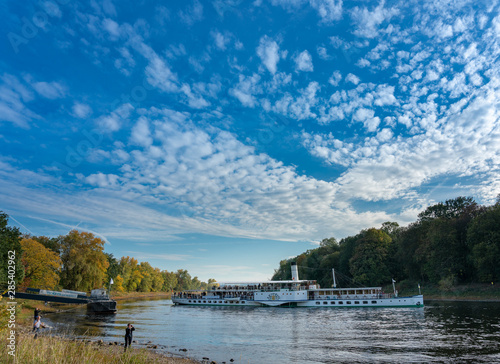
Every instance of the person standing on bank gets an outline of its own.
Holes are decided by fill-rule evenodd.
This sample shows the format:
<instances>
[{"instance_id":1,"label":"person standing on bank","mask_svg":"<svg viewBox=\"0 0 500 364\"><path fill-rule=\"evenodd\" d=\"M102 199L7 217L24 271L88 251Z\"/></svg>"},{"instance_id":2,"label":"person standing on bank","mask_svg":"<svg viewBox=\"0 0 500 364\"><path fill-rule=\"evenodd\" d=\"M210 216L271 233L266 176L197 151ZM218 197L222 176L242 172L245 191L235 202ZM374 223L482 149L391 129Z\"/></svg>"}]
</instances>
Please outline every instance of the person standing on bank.
<instances>
[{"instance_id":1,"label":"person standing on bank","mask_svg":"<svg viewBox=\"0 0 500 364\"><path fill-rule=\"evenodd\" d=\"M37 306L34 311L34 321L36 321L38 316L40 316L40 313L41 311Z\"/></svg>"},{"instance_id":2,"label":"person standing on bank","mask_svg":"<svg viewBox=\"0 0 500 364\"><path fill-rule=\"evenodd\" d=\"M124 350L126 351L128 349L126 348L131 346L133 334L132 333L135 329L133 325L129 323L128 324L126 329L125 338L125 346Z\"/></svg>"}]
</instances>

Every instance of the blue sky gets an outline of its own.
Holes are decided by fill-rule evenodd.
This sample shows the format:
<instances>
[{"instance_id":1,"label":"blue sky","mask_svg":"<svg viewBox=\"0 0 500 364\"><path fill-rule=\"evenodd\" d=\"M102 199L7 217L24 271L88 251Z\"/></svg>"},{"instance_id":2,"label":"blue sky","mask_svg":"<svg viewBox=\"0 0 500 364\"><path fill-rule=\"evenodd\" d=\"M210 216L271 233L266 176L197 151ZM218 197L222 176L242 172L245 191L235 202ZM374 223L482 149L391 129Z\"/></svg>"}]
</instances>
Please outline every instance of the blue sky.
<instances>
[{"instance_id":1,"label":"blue sky","mask_svg":"<svg viewBox=\"0 0 500 364\"><path fill-rule=\"evenodd\" d=\"M35 1L2 1L0 33L0 209L11 215L11 223L35 235L57 236L75 228L95 233L107 242L105 250L119 257L129 255L165 270L185 269L202 280L246 280L270 278L279 261L317 246L321 239L333 236L339 239L392 220L404 226L416 219L418 213L433 203L460 196L473 196L480 204L491 204L500 192L499 57L500 24L499 7L496 1L371 1L299 0L182 2L39 0Z\"/></svg>"}]
</instances>

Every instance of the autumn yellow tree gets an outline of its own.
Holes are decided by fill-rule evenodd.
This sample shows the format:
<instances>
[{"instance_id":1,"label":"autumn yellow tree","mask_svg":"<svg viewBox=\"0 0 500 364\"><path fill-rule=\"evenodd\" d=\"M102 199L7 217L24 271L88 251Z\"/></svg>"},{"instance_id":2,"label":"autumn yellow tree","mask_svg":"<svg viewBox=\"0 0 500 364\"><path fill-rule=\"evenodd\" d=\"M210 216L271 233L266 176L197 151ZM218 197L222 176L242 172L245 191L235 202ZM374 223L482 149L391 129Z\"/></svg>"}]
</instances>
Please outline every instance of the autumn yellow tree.
<instances>
[{"instance_id":1,"label":"autumn yellow tree","mask_svg":"<svg viewBox=\"0 0 500 364\"><path fill-rule=\"evenodd\" d=\"M112 286L112 290L118 292L125 292L125 287L124 289L123 284L124 280L121 275L117 275L114 280L114 284Z\"/></svg>"},{"instance_id":2,"label":"autumn yellow tree","mask_svg":"<svg viewBox=\"0 0 500 364\"><path fill-rule=\"evenodd\" d=\"M61 273L61 283L64 288L82 291L90 291L91 289L103 287L109 262L104 252L104 241L96 237L91 233L72 230L66 235L59 238L61 249L61 257L63 265Z\"/></svg>"},{"instance_id":3,"label":"autumn yellow tree","mask_svg":"<svg viewBox=\"0 0 500 364\"><path fill-rule=\"evenodd\" d=\"M55 288L59 282L59 272L62 264L61 259L58 254L47 248L37 241L29 238L22 238L21 243L23 252L21 257L21 261L25 271L25 278L21 285L24 287L47 288Z\"/></svg>"}]
</instances>

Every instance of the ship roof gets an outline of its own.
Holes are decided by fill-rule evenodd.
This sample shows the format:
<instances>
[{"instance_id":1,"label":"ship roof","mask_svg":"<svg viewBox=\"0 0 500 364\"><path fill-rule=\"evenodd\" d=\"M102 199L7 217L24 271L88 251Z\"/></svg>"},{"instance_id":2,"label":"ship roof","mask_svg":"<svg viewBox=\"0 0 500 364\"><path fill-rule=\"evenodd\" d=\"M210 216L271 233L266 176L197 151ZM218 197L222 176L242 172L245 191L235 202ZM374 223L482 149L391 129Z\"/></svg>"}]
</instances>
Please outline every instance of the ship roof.
<instances>
[{"instance_id":1,"label":"ship roof","mask_svg":"<svg viewBox=\"0 0 500 364\"><path fill-rule=\"evenodd\" d=\"M274 281L259 281L239 282L216 282L220 285L233 285L238 286L245 285L249 285L270 284L286 284L301 283L312 282L316 280L276 280Z\"/></svg>"}]
</instances>

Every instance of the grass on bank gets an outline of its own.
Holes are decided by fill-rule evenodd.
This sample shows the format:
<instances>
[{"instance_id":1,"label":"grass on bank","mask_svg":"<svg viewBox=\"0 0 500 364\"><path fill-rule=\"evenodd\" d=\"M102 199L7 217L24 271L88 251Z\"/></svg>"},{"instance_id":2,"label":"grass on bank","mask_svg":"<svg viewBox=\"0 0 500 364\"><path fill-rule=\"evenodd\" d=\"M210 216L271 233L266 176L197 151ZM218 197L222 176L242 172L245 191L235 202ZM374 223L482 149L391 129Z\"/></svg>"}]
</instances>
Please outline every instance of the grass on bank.
<instances>
[{"instance_id":1,"label":"grass on bank","mask_svg":"<svg viewBox=\"0 0 500 364\"><path fill-rule=\"evenodd\" d=\"M15 354L15 358L8 354L9 349L6 344L7 340L2 340L2 344L0 348L0 356L2 363L24 363L29 364L34 363L39 364L74 364L118 363L137 364L163 363L180 364L196 363L188 359L180 358L171 358L152 351L145 348L132 348L124 352L123 346L118 346L87 340L77 340L66 337L46 336L42 333L37 339L34 339L34 334L23 332L17 334Z\"/></svg>"}]
</instances>

